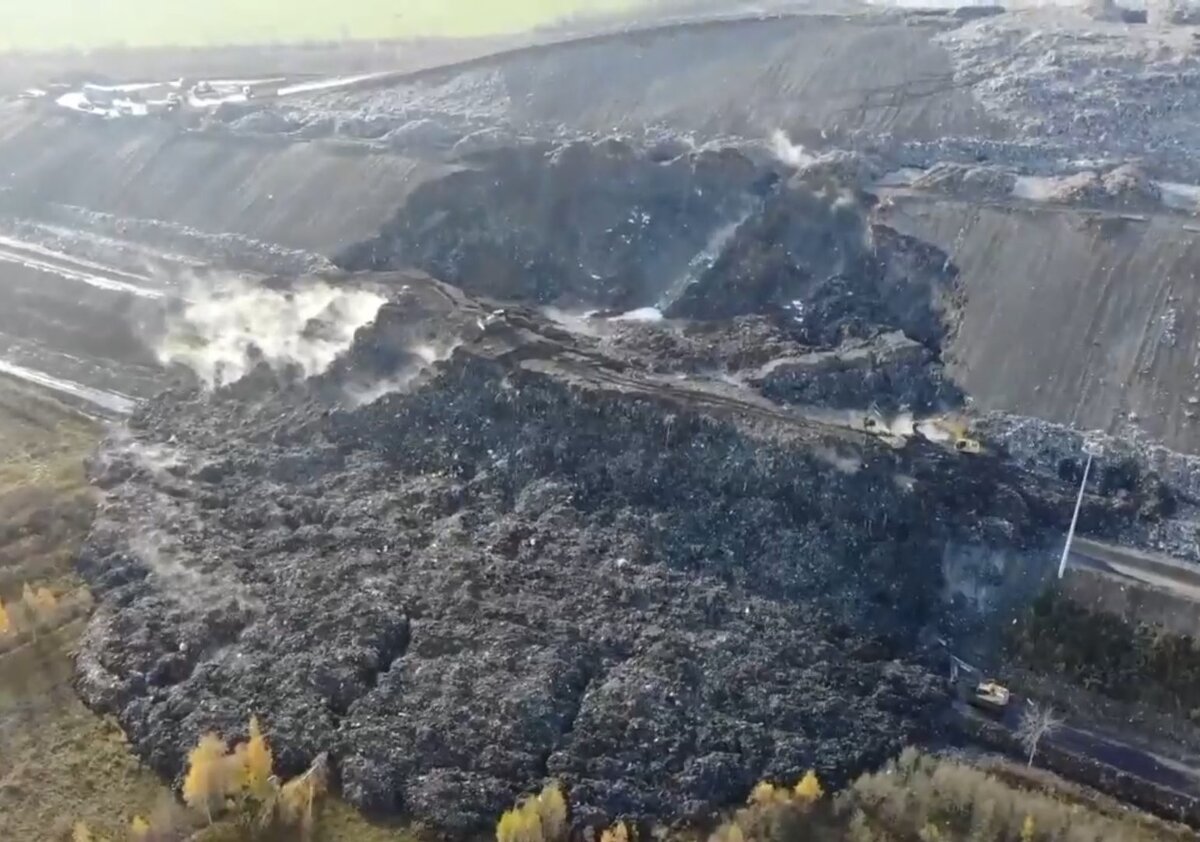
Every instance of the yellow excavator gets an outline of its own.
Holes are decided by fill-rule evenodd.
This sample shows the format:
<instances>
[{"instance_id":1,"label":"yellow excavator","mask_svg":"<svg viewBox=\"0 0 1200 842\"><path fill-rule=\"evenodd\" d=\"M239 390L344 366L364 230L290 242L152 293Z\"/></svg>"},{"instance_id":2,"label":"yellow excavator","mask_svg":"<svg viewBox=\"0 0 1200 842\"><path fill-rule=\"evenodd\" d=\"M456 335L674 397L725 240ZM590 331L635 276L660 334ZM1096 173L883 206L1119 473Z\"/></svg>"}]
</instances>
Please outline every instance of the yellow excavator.
<instances>
[{"instance_id":1,"label":"yellow excavator","mask_svg":"<svg viewBox=\"0 0 1200 842\"><path fill-rule=\"evenodd\" d=\"M993 713L1003 713L1007 708L1011 699L1011 692L1005 687L993 680L985 680L977 684L968 701L974 706Z\"/></svg>"},{"instance_id":2,"label":"yellow excavator","mask_svg":"<svg viewBox=\"0 0 1200 842\"><path fill-rule=\"evenodd\" d=\"M989 713L1002 715L1007 709L1011 701L1011 691L994 679L982 677L978 669L950 653L950 678L958 696L972 706Z\"/></svg>"},{"instance_id":3,"label":"yellow excavator","mask_svg":"<svg viewBox=\"0 0 1200 842\"><path fill-rule=\"evenodd\" d=\"M962 453L977 454L981 452L981 445L979 441L965 436L956 439L954 446L957 452Z\"/></svg>"}]
</instances>

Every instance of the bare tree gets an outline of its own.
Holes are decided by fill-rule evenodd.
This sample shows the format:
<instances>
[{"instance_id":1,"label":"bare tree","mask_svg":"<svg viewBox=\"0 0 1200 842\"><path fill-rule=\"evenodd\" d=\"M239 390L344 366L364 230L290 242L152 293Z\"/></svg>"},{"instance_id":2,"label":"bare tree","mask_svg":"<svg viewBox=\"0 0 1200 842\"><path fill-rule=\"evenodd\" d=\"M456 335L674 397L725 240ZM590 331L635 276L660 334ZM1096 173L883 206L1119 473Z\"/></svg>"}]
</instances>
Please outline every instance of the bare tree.
<instances>
[{"instance_id":1,"label":"bare tree","mask_svg":"<svg viewBox=\"0 0 1200 842\"><path fill-rule=\"evenodd\" d=\"M1016 731L1016 736L1028 753L1028 765L1032 766L1037 749L1042 739L1052 734L1062 726L1063 722L1056 714L1054 708L1048 705L1044 707L1030 701L1022 715Z\"/></svg>"}]
</instances>

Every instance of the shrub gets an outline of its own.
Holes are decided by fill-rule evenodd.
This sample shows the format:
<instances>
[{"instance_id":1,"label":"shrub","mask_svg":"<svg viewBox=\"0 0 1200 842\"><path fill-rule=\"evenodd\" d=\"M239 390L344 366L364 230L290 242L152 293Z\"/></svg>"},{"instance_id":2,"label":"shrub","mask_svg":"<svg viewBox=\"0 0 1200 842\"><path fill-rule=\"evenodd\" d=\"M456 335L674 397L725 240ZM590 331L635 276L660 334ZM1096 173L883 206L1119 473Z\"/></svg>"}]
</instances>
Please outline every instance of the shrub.
<instances>
[{"instance_id":1,"label":"shrub","mask_svg":"<svg viewBox=\"0 0 1200 842\"><path fill-rule=\"evenodd\" d=\"M824 795L824 791L814 770L809 769L797 784L794 789L794 796L799 799L811 803L816 801Z\"/></svg>"},{"instance_id":2,"label":"shrub","mask_svg":"<svg viewBox=\"0 0 1200 842\"><path fill-rule=\"evenodd\" d=\"M991 774L963 763L921 755L910 749L878 773L863 776L837 798L838 820L860 829L856 840L941 840L945 842L1034 842L1077 842L1120 839L1124 842L1148 842L1165 838L1160 832L1136 820L1136 814L1113 816L1055 797L1053 793L1010 786Z\"/></svg>"},{"instance_id":3,"label":"shrub","mask_svg":"<svg viewBox=\"0 0 1200 842\"><path fill-rule=\"evenodd\" d=\"M636 834L625 821L618 821L610 827L602 832L600 836L600 842L635 842ZM729 842L736 842L736 840L729 840Z\"/></svg>"},{"instance_id":4,"label":"shrub","mask_svg":"<svg viewBox=\"0 0 1200 842\"><path fill-rule=\"evenodd\" d=\"M567 802L560 786L552 781L536 796L521 800L515 807L502 815L496 827L496 842L559 842L566 839L568 830L568 817ZM627 842L618 839L611 842Z\"/></svg>"},{"instance_id":5,"label":"shrub","mask_svg":"<svg viewBox=\"0 0 1200 842\"><path fill-rule=\"evenodd\" d=\"M748 799L746 807L736 812L730 820L718 826L710 838L710 842L748 842L752 840L780 840L810 837L822 820L817 815L817 805L825 793L814 770L810 770L792 787L781 786L765 781L755 785Z\"/></svg>"},{"instance_id":6,"label":"shrub","mask_svg":"<svg viewBox=\"0 0 1200 842\"><path fill-rule=\"evenodd\" d=\"M327 791L328 784L325 755L321 755L304 774L284 784L280 789L277 796L267 804L267 825L298 829L302 838L307 838L312 832L315 825L315 805Z\"/></svg>"},{"instance_id":7,"label":"shrub","mask_svg":"<svg viewBox=\"0 0 1200 842\"><path fill-rule=\"evenodd\" d=\"M0 600L0 640L34 632L40 627L49 627L60 619L61 611L58 599L50 589L43 587L33 588L26 582L22 588L22 594L19 601L6 603Z\"/></svg>"},{"instance_id":8,"label":"shrub","mask_svg":"<svg viewBox=\"0 0 1200 842\"><path fill-rule=\"evenodd\" d=\"M753 788L748 799L749 804L762 807L785 803L790 800L792 793L789 789L763 780Z\"/></svg>"},{"instance_id":9,"label":"shrub","mask_svg":"<svg viewBox=\"0 0 1200 842\"><path fill-rule=\"evenodd\" d=\"M1130 623L1118 617L1089 610L1053 590L1047 590L1032 603L1028 612L1013 629L1007 640L1007 647L1014 658L1036 672L1063 676L1071 681L1120 701L1144 701L1164 706L1185 714L1200 706L1200 643L1189 636L1171 633L1159 626Z\"/></svg>"},{"instance_id":10,"label":"shrub","mask_svg":"<svg viewBox=\"0 0 1200 842\"><path fill-rule=\"evenodd\" d=\"M1036 835L1036 825L1032 816L1027 814L1022 824L1021 832L1020 836L1021 842L1034 842Z\"/></svg>"},{"instance_id":11,"label":"shrub","mask_svg":"<svg viewBox=\"0 0 1200 842\"><path fill-rule=\"evenodd\" d=\"M22 601L34 616L40 620L51 620L57 612L58 604L57 599L49 589L42 587L33 590L27 583L23 586Z\"/></svg>"},{"instance_id":12,"label":"shrub","mask_svg":"<svg viewBox=\"0 0 1200 842\"><path fill-rule=\"evenodd\" d=\"M1021 785L1008 784L987 771L957 761L928 756L909 748L878 773L865 775L834 797L827 797L815 771L807 772L794 787L764 781L753 788L745 805L707 835L708 842L1102 842L1140 842L1192 838L1185 829L1173 834L1171 826L1140 814L1114 809L1107 814L1095 803L1047 787L1044 777L1032 781L1024 767L1004 766ZM562 817L560 840L565 839L567 806L558 787L523 801L503 815L497 828L497 842L545 842L553 837L545 832L552 824L538 806L555 803L555 814ZM635 842L633 828L620 821L601 833L598 842ZM667 839L695 839L690 833Z\"/></svg>"},{"instance_id":13,"label":"shrub","mask_svg":"<svg viewBox=\"0 0 1200 842\"><path fill-rule=\"evenodd\" d=\"M131 820L130 831L131 838L136 842L142 842L150 836L151 831L151 827L148 821L140 816L136 816Z\"/></svg>"}]
</instances>

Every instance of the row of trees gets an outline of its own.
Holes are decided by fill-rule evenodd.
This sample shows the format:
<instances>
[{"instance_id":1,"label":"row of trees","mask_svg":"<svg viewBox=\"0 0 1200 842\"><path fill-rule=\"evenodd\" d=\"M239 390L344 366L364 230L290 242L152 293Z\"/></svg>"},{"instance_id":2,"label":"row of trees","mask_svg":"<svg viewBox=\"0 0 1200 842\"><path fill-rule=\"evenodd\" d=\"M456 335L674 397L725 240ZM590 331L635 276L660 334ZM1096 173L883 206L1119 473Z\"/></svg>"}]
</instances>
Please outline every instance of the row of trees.
<instances>
[{"instance_id":1,"label":"row of trees","mask_svg":"<svg viewBox=\"0 0 1200 842\"><path fill-rule=\"evenodd\" d=\"M758 832L763 817L770 816L776 821L790 813L805 814L824 797L825 792L815 772L811 769L792 787L764 781L758 784L751 793L745 809L739 811L712 834L711 842L745 842L749 839L766 838ZM570 836L569 806L561 786L556 782L548 785L537 795L526 797L501 816L495 829L496 842L567 842ZM599 842L637 842L638 831L635 825L620 821L599 832ZM586 840L596 840L596 832L588 831L583 834Z\"/></svg>"},{"instance_id":2,"label":"row of trees","mask_svg":"<svg viewBox=\"0 0 1200 842\"><path fill-rule=\"evenodd\" d=\"M703 837L688 832L679 838L707 838L707 842L1112 842L1145 842L1192 838L1185 832L1133 812L1117 810L1110 813L1074 795L1059 794L1035 783L1013 785L989 772L964 763L926 755L910 749L879 772L863 776L838 794L828 795L815 772L809 771L793 786L764 781L753 788L745 804ZM537 795L526 798L502 816L496 828L496 842L567 842L570 837L569 803L558 784L552 784ZM621 822L599 833L599 842L637 842L638 828ZM1015 779L1025 774L1020 767L1005 767ZM583 840L596 840L595 832L583 832Z\"/></svg>"},{"instance_id":3,"label":"row of trees","mask_svg":"<svg viewBox=\"0 0 1200 842\"><path fill-rule=\"evenodd\" d=\"M765 781L754 787L744 805L706 835L707 842L1110 842L1145 842L1192 838L1150 817L1123 810L1107 812L1078 794L1061 795L1043 786L1012 784L974 766L909 750L882 770L862 777L841 792L829 796L815 772L810 770L794 786ZM326 766L322 758L306 773L284 784L272 773L273 754L256 720L251 719L249 739L231 748L216 735L205 735L190 754L182 795L190 813L167 811L165 819L134 819L128 832L132 842L180 842L185 839L230 842L277 842L307 839L314 829L314 806L327 789ZM569 802L561 785L552 782L537 794L523 799L502 815L495 829L496 842L640 842L638 826L621 821L603 830L573 835ZM84 824L75 826L73 842L102 842ZM1022 767L1005 766L1005 775L1021 782ZM679 838L701 839L690 831Z\"/></svg>"},{"instance_id":4,"label":"row of trees","mask_svg":"<svg viewBox=\"0 0 1200 842\"><path fill-rule=\"evenodd\" d=\"M1009 640L1010 653L1019 661L1034 671L1061 676L1090 689L1121 701L1145 701L1200 718L1200 642L1189 636L1171 633L1159 626L1132 624L1112 615L1091 611L1052 590L1047 590L1033 602L1027 615L1012 630Z\"/></svg>"}]
</instances>

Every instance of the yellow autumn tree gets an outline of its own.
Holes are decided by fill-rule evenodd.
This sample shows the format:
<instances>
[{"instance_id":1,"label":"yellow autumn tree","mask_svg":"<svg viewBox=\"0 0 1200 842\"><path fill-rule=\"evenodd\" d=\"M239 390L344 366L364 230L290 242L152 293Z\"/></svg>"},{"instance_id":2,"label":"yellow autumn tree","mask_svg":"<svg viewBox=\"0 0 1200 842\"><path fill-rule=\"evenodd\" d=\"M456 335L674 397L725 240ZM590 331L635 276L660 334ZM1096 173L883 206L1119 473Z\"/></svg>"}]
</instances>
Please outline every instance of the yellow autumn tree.
<instances>
[{"instance_id":1,"label":"yellow autumn tree","mask_svg":"<svg viewBox=\"0 0 1200 842\"><path fill-rule=\"evenodd\" d=\"M26 582L22 589L21 603L28 622L34 624L50 622L56 617L58 609L58 600L50 590L44 587L33 588Z\"/></svg>"},{"instance_id":2,"label":"yellow autumn tree","mask_svg":"<svg viewBox=\"0 0 1200 842\"><path fill-rule=\"evenodd\" d=\"M763 807L785 803L790 800L791 793L787 788L776 785L767 781L762 781L753 788L748 799L748 803L753 806Z\"/></svg>"},{"instance_id":3,"label":"yellow autumn tree","mask_svg":"<svg viewBox=\"0 0 1200 842\"><path fill-rule=\"evenodd\" d=\"M15 628L11 617L8 610L2 601L0 601L0 637L11 635L15 633Z\"/></svg>"},{"instance_id":4,"label":"yellow autumn tree","mask_svg":"<svg viewBox=\"0 0 1200 842\"><path fill-rule=\"evenodd\" d=\"M567 801L560 785L556 782L552 782L544 787L537 797L536 802L536 808L541 822L543 839L547 842L559 842L566 839L568 828L568 812Z\"/></svg>"},{"instance_id":5,"label":"yellow autumn tree","mask_svg":"<svg viewBox=\"0 0 1200 842\"><path fill-rule=\"evenodd\" d=\"M1020 836L1021 842L1034 842L1036 835L1036 828L1034 820L1032 816L1027 814L1023 822Z\"/></svg>"},{"instance_id":6,"label":"yellow autumn tree","mask_svg":"<svg viewBox=\"0 0 1200 842\"><path fill-rule=\"evenodd\" d=\"M796 785L794 789L794 793L797 798L803 801L810 803L817 801L824 795L824 791L814 770L810 769L806 773Z\"/></svg>"},{"instance_id":7,"label":"yellow autumn tree","mask_svg":"<svg viewBox=\"0 0 1200 842\"><path fill-rule=\"evenodd\" d=\"M496 842L564 842L568 835L568 808L566 798L558 782L551 782L538 795L524 799L513 808L502 815L496 827Z\"/></svg>"},{"instance_id":8,"label":"yellow autumn tree","mask_svg":"<svg viewBox=\"0 0 1200 842\"><path fill-rule=\"evenodd\" d=\"M542 842L542 820L532 799L524 801L502 815L497 825L496 832L496 842Z\"/></svg>"},{"instance_id":9,"label":"yellow autumn tree","mask_svg":"<svg viewBox=\"0 0 1200 842\"><path fill-rule=\"evenodd\" d=\"M228 754L221 761L224 768L220 775L221 779L225 782L225 793L231 795L245 795L248 791L249 783L248 778L247 743L240 743Z\"/></svg>"},{"instance_id":10,"label":"yellow autumn tree","mask_svg":"<svg viewBox=\"0 0 1200 842\"><path fill-rule=\"evenodd\" d=\"M41 618L47 618L52 617L59 607L58 599L50 590L44 587L38 587L34 592L35 609Z\"/></svg>"},{"instance_id":11,"label":"yellow autumn tree","mask_svg":"<svg viewBox=\"0 0 1200 842\"><path fill-rule=\"evenodd\" d=\"M228 750L223 740L216 734L210 733L201 737L196 747L189 753L188 768L183 785L183 799L191 808L203 810L211 824L213 805L225 796L228 786Z\"/></svg>"},{"instance_id":12,"label":"yellow autumn tree","mask_svg":"<svg viewBox=\"0 0 1200 842\"><path fill-rule=\"evenodd\" d=\"M72 842L93 842L93 837L87 825L81 821L77 821L74 825L72 833Z\"/></svg>"},{"instance_id":13,"label":"yellow autumn tree","mask_svg":"<svg viewBox=\"0 0 1200 842\"><path fill-rule=\"evenodd\" d=\"M249 737L243 757L245 786L247 791L256 798L265 799L272 793L270 782L273 768L273 755L269 745L262 733L261 726L257 717L252 715L249 725Z\"/></svg>"},{"instance_id":14,"label":"yellow autumn tree","mask_svg":"<svg viewBox=\"0 0 1200 842\"><path fill-rule=\"evenodd\" d=\"M41 615L54 611L59 605L59 599L47 588L30 588L28 581L20 591L20 599L34 613Z\"/></svg>"},{"instance_id":15,"label":"yellow autumn tree","mask_svg":"<svg viewBox=\"0 0 1200 842\"><path fill-rule=\"evenodd\" d=\"M606 830L601 833L600 842L634 842L633 838L635 835L624 821L619 821Z\"/></svg>"},{"instance_id":16,"label":"yellow autumn tree","mask_svg":"<svg viewBox=\"0 0 1200 842\"><path fill-rule=\"evenodd\" d=\"M141 816L134 816L130 824L130 835L134 842L142 842L148 838L151 828L149 822Z\"/></svg>"},{"instance_id":17,"label":"yellow autumn tree","mask_svg":"<svg viewBox=\"0 0 1200 842\"><path fill-rule=\"evenodd\" d=\"M745 842L745 834L742 828L735 822L731 821L723 824L717 828L710 838L710 842Z\"/></svg>"}]
</instances>

